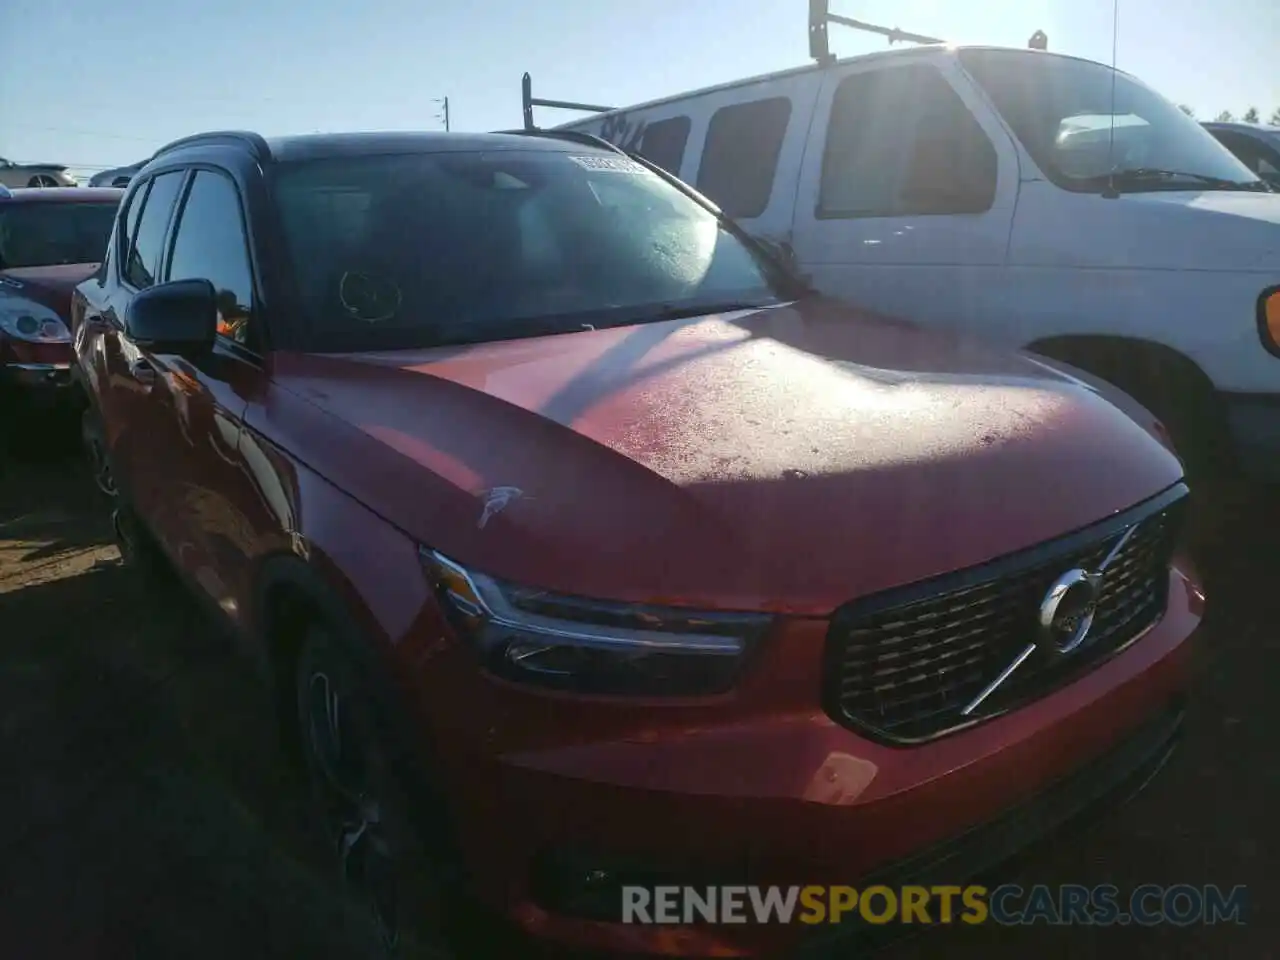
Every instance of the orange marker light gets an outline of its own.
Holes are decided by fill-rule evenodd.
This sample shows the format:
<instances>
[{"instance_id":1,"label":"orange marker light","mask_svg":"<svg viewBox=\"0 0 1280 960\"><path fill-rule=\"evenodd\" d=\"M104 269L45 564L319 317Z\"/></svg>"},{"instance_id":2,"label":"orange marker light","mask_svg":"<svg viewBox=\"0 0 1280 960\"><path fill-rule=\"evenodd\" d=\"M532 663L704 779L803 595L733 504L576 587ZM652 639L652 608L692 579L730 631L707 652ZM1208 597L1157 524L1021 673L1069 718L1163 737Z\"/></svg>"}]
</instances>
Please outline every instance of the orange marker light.
<instances>
[{"instance_id":1,"label":"orange marker light","mask_svg":"<svg viewBox=\"0 0 1280 960\"><path fill-rule=\"evenodd\" d=\"M1261 317L1272 346L1280 348L1280 287L1269 292L1264 298L1261 310Z\"/></svg>"}]
</instances>

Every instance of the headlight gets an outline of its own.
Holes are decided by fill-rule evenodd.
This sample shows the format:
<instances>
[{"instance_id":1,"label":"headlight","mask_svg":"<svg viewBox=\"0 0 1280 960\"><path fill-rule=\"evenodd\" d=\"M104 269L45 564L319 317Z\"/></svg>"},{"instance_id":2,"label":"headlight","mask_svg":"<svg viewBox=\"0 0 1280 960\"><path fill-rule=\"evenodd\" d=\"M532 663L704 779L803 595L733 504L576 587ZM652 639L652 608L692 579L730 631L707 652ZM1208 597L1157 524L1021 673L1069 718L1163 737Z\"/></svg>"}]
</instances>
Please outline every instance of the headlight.
<instances>
[{"instance_id":1,"label":"headlight","mask_svg":"<svg viewBox=\"0 0 1280 960\"><path fill-rule=\"evenodd\" d=\"M454 627L477 648L486 670L512 681L590 694L648 696L694 696L724 692L732 686L746 657L773 619L763 614L696 613L687 610L585 600L507 584L465 568L434 551L422 547L421 554L427 574Z\"/></svg>"},{"instance_id":2,"label":"headlight","mask_svg":"<svg viewBox=\"0 0 1280 960\"><path fill-rule=\"evenodd\" d=\"M70 333L62 320L53 310L25 298L0 293L0 330L15 339L33 342L70 342Z\"/></svg>"}]
</instances>

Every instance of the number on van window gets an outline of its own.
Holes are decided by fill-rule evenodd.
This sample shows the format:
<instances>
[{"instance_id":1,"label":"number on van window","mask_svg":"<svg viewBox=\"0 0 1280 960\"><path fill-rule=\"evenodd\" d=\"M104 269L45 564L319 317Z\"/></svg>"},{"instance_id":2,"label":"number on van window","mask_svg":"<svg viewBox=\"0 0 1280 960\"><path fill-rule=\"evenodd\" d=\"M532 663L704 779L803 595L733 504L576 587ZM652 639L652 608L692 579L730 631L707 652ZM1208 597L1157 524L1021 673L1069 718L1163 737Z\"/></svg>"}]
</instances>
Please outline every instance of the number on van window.
<instances>
[{"instance_id":1,"label":"number on van window","mask_svg":"<svg viewBox=\"0 0 1280 960\"><path fill-rule=\"evenodd\" d=\"M686 116L675 116L649 122L645 120L630 121L626 114L615 114L605 118L599 136L629 152L637 153L653 163L678 176L691 126L690 118Z\"/></svg>"}]
</instances>

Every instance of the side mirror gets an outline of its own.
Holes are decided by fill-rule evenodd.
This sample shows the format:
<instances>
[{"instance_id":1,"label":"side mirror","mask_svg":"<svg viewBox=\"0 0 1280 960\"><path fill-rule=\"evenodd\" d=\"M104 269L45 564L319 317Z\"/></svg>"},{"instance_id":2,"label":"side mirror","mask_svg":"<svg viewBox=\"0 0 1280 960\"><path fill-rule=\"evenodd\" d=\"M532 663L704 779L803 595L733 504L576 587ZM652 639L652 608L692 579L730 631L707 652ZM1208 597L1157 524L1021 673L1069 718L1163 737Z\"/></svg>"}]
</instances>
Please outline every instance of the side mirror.
<instances>
[{"instance_id":1,"label":"side mirror","mask_svg":"<svg viewBox=\"0 0 1280 960\"><path fill-rule=\"evenodd\" d=\"M211 350L214 342L218 313L215 287L206 279L187 279L163 283L143 290L135 295L126 310L124 321L125 333L136 345L157 352L172 353L190 357Z\"/></svg>"}]
</instances>

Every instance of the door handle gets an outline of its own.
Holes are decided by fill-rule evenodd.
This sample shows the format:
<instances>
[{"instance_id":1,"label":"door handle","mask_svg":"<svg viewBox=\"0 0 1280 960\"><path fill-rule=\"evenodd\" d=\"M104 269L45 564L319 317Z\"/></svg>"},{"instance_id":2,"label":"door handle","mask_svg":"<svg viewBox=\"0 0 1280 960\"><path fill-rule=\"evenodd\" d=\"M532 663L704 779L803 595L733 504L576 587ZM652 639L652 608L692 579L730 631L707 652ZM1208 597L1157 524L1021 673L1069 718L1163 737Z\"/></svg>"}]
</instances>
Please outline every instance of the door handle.
<instances>
[{"instance_id":1,"label":"door handle","mask_svg":"<svg viewBox=\"0 0 1280 960\"><path fill-rule=\"evenodd\" d=\"M150 387L156 379L156 370L149 360L142 358L132 360L129 366L129 373L131 377L145 387Z\"/></svg>"}]
</instances>

